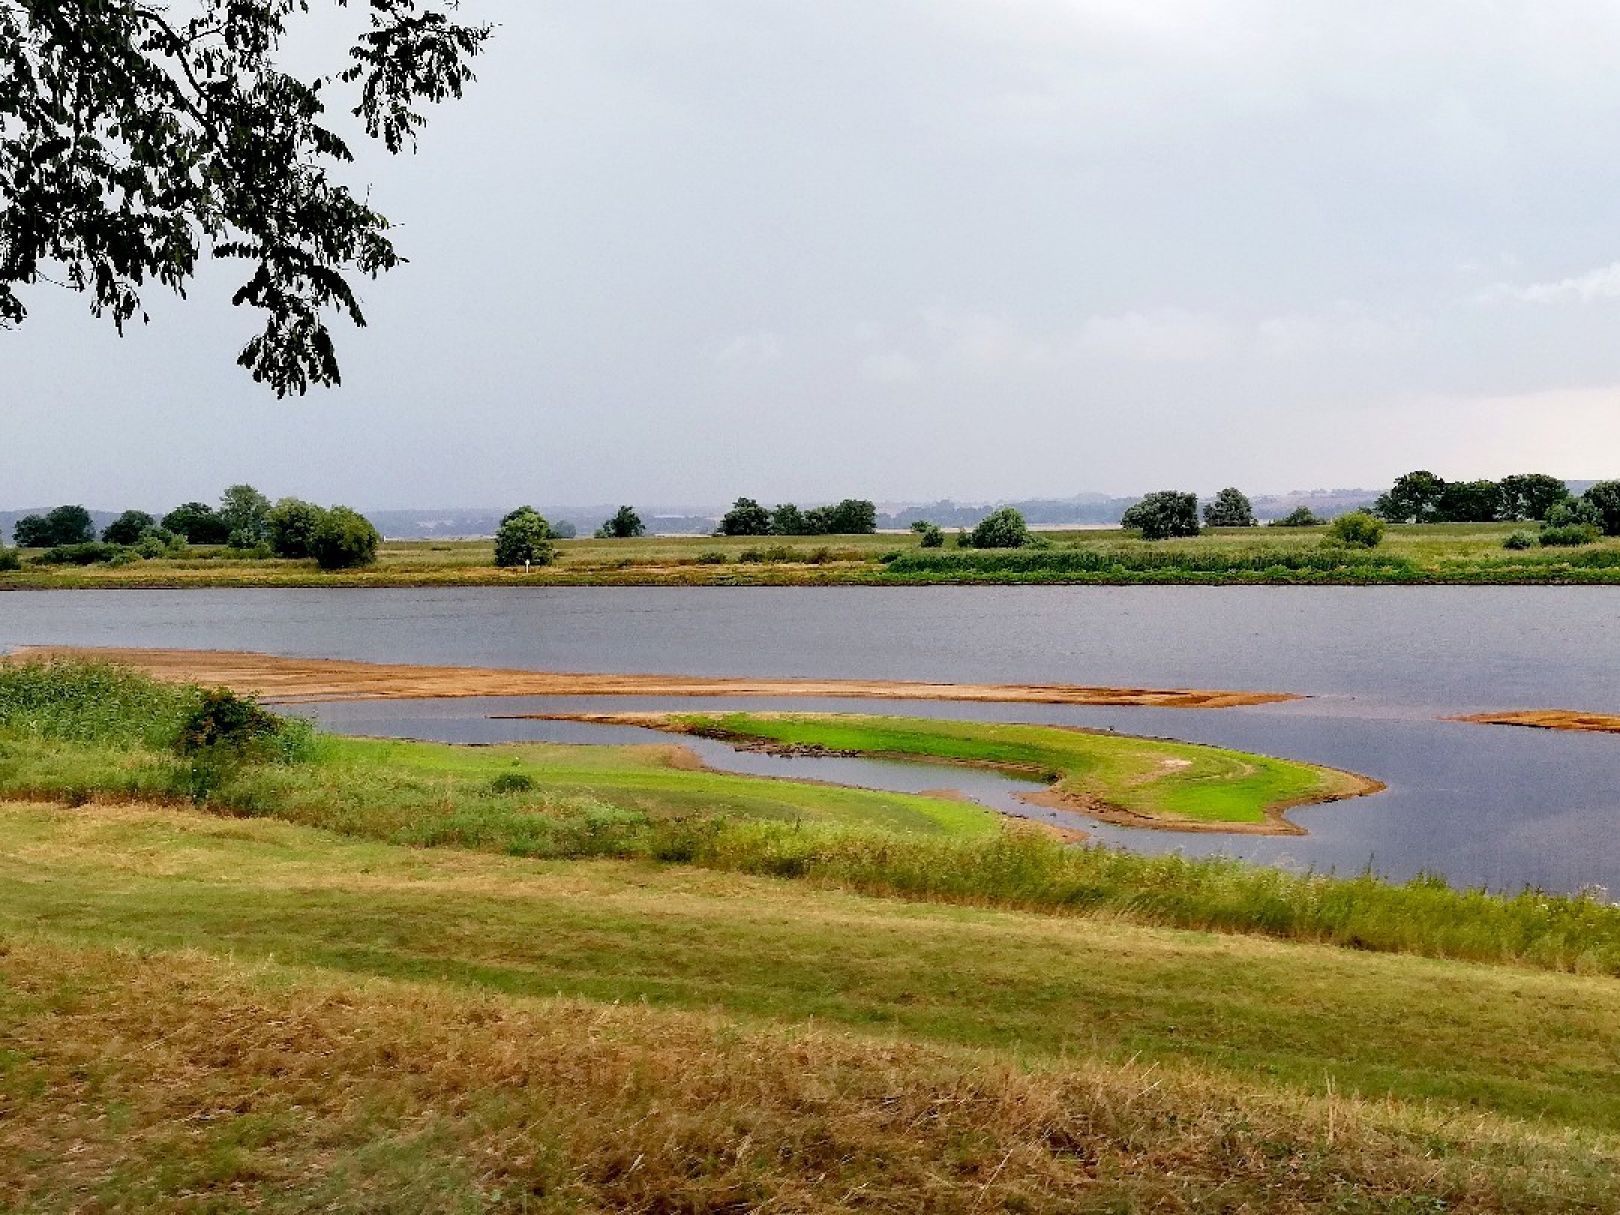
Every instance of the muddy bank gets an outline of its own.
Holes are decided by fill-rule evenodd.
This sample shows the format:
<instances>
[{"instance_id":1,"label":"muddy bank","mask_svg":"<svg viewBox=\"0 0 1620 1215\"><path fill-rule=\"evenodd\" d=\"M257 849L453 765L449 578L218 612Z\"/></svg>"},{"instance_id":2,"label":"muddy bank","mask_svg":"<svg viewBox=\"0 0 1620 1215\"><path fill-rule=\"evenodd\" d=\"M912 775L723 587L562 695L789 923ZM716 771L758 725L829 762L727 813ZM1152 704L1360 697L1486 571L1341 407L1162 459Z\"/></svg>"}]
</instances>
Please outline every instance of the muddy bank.
<instances>
[{"instance_id":1,"label":"muddy bank","mask_svg":"<svg viewBox=\"0 0 1620 1215\"><path fill-rule=\"evenodd\" d=\"M282 704L328 701L551 695L805 697L966 701L1205 709L1267 704L1300 699L1289 693L1070 685L938 683L882 680L760 679L646 674L567 673L485 668L370 663L345 660L293 658L247 652L164 649L74 647L23 647L9 661L63 657L116 661L164 680L224 686Z\"/></svg>"},{"instance_id":2,"label":"muddy bank","mask_svg":"<svg viewBox=\"0 0 1620 1215\"><path fill-rule=\"evenodd\" d=\"M1620 733L1620 716L1564 710L1524 710L1468 715L1448 719L1471 723L1516 726L1537 729L1576 732Z\"/></svg>"}]
</instances>

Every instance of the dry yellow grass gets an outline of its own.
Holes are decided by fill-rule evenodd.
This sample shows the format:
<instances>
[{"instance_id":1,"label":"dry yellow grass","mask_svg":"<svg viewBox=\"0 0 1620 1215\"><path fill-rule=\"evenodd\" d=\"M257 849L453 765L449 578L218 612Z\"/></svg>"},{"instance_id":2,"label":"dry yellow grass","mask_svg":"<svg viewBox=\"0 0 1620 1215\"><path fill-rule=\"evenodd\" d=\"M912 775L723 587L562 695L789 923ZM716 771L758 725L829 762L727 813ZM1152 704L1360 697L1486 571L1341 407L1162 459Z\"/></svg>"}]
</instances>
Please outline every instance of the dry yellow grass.
<instances>
[{"instance_id":1,"label":"dry yellow grass","mask_svg":"<svg viewBox=\"0 0 1620 1215\"><path fill-rule=\"evenodd\" d=\"M1341 1098L1292 1098L1186 1068L1072 1063L1025 1068L1004 1055L917 1045L808 1028L744 1024L720 1016L562 1000L496 999L392 981L342 981L272 964L248 966L194 953L139 955L13 938L1 945L0 1201L15 1211L785 1211L1075 1211L1460 1212L1613 1210L1620 1160L1610 1142L1480 1117L1444 1121L1395 1106Z\"/></svg>"}]
</instances>

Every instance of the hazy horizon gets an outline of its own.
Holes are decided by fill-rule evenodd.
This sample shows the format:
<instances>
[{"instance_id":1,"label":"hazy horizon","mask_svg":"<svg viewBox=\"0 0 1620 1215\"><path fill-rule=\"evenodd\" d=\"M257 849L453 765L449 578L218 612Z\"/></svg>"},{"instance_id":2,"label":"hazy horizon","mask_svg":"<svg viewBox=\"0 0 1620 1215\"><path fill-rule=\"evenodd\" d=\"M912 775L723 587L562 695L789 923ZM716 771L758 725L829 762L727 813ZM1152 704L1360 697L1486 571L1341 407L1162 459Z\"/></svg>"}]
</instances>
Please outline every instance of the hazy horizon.
<instances>
[{"instance_id":1,"label":"hazy horizon","mask_svg":"<svg viewBox=\"0 0 1620 1215\"><path fill-rule=\"evenodd\" d=\"M233 364L253 321L227 304L241 267L208 270L185 303L150 291L151 324L121 340L76 296L43 286L29 291L30 321L0 338L0 502L128 505L215 499L226 483L379 509L450 509L443 502L681 502L747 494L768 501L874 497L917 503L1136 493L1158 487L1382 486L1414 466L1462 480L1538 469L1577 479L1620 475L1620 167L1610 147L1620 96L1608 49L1620 34L1620 9L1591 0L1478 7L1177 0L1146 7L1115 0L787 0L468 2L462 12L501 25L468 100L437 112L416 158L363 157L353 176L395 222L410 265L363 289L370 329L337 328L345 387L279 403ZM338 49L309 38L301 57Z\"/></svg>"}]
</instances>

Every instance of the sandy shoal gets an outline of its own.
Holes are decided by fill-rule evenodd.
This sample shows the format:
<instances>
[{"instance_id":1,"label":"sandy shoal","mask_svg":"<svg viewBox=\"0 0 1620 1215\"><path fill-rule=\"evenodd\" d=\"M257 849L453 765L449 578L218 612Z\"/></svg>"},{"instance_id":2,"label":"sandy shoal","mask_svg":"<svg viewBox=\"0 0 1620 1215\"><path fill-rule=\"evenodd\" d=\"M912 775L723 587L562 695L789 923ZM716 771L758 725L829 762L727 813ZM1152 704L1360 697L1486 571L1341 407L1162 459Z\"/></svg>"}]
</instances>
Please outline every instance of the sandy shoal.
<instances>
[{"instance_id":1,"label":"sandy shoal","mask_svg":"<svg viewBox=\"0 0 1620 1215\"><path fill-rule=\"evenodd\" d=\"M322 701L550 695L804 697L966 701L1203 709L1258 705L1300 699L1291 693L1046 684L985 684L843 679L743 678L670 675L554 672L490 668L416 665L286 657L252 652L100 647L21 647L7 661L94 659L129 666L159 679L227 687L282 704Z\"/></svg>"}]
</instances>

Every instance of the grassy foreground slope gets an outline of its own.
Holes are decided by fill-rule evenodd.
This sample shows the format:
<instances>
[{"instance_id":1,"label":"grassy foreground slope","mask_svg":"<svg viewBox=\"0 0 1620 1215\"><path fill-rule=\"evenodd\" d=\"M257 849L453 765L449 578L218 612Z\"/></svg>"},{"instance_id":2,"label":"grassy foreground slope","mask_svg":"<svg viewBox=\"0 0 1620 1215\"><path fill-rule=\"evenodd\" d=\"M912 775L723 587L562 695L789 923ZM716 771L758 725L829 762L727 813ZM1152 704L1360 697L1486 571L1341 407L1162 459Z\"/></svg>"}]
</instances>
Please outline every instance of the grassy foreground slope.
<instances>
[{"instance_id":1,"label":"grassy foreground slope","mask_svg":"<svg viewBox=\"0 0 1620 1215\"><path fill-rule=\"evenodd\" d=\"M27 551L20 572L0 572L0 589L131 587L642 585L798 585L1046 582L1239 584L1620 583L1620 537L1577 548L1504 550L1503 540L1523 524L1391 525L1383 544L1371 553L1328 546L1323 528L1249 528L1208 531L1200 537L1148 543L1118 529L1047 532L1052 548L1007 551L920 550L916 534L774 538L690 536L557 542L558 563L529 571L494 567L492 541L387 541L372 568L324 574L310 561L252 559L223 548L198 548L185 557L86 567L36 565Z\"/></svg>"},{"instance_id":2,"label":"grassy foreground slope","mask_svg":"<svg viewBox=\"0 0 1620 1215\"><path fill-rule=\"evenodd\" d=\"M1034 775L1051 783L1052 803L1085 810L1114 821L1172 827L1263 828L1298 831L1281 816L1287 808L1375 792L1382 787L1375 781L1335 769L1226 749L1102 732L1044 726L849 714L729 713L720 715L679 713L648 720L647 724L719 738L793 748L976 765Z\"/></svg>"},{"instance_id":3,"label":"grassy foreground slope","mask_svg":"<svg viewBox=\"0 0 1620 1215\"><path fill-rule=\"evenodd\" d=\"M0 1202L15 1210L542 1211L586 1210L1517 1211L1611 1210L1620 1199L1619 995L1611 981L999 911L898 903L770 880L627 862L547 862L349 841L313 829L158 807L9 805L0 820Z\"/></svg>"}]
</instances>

